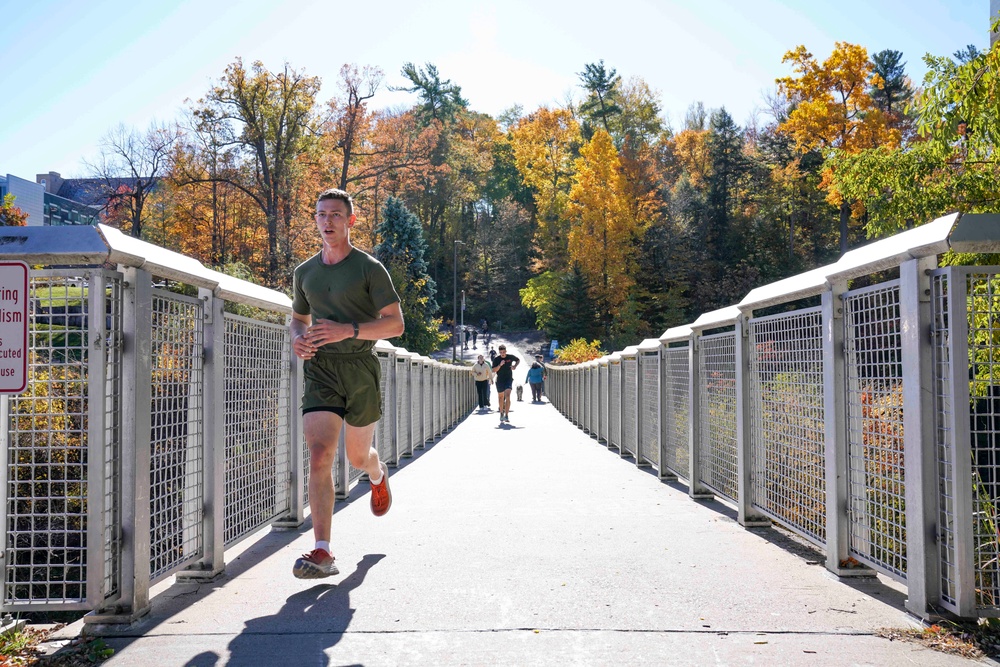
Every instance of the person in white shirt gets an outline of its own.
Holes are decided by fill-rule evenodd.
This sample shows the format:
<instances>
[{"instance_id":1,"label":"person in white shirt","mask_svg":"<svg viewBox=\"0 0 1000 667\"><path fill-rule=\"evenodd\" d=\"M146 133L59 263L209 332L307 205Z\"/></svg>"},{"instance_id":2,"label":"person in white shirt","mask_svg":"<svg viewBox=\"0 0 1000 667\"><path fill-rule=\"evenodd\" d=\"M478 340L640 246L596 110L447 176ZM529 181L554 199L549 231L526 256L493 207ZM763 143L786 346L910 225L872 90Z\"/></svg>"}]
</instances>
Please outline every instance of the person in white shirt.
<instances>
[{"instance_id":1,"label":"person in white shirt","mask_svg":"<svg viewBox=\"0 0 1000 667\"><path fill-rule=\"evenodd\" d=\"M480 354L476 363L472 367L473 374L476 384L479 405L479 409L489 409L489 396L490 392L489 387L493 377L493 371L489 364L485 361L484 356Z\"/></svg>"}]
</instances>

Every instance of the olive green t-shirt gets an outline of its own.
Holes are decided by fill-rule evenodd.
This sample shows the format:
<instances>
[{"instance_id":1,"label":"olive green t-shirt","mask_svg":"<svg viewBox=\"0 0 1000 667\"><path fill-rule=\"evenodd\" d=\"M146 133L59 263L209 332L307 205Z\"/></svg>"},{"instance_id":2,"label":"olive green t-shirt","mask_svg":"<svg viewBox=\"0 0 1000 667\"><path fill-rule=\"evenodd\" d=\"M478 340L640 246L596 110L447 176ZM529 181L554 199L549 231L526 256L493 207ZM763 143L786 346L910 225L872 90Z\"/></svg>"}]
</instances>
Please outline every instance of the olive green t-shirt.
<instances>
[{"instance_id":1,"label":"olive green t-shirt","mask_svg":"<svg viewBox=\"0 0 1000 667\"><path fill-rule=\"evenodd\" d=\"M341 323L349 323L353 320L362 323L379 319L379 311L384 307L400 301L387 270L376 258L353 247L349 254L341 261L333 265L324 264L319 253L299 265L294 271L293 290L293 310L300 315L312 314L313 320L326 319ZM351 353L372 350L376 341L349 339L325 345L320 348L321 353Z\"/></svg>"}]
</instances>

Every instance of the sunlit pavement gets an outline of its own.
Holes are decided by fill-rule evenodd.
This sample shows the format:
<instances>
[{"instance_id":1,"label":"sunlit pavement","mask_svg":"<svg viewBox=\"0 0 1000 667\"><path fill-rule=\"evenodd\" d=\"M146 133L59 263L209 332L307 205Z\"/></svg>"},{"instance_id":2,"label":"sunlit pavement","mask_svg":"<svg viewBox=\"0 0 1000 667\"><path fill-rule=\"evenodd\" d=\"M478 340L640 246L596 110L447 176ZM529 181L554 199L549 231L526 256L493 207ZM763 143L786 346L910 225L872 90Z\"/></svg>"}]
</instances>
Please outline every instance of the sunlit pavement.
<instances>
[{"instance_id":1,"label":"sunlit pavement","mask_svg":"<svg viewBox=\"0 0 1000 667\"><path fill-rule=\"evenodd\" d=\"M369 511L367 484L359 484L335 511L333 548L341 574L324 581L299 581L290 576L293 560L313 547L310 523L293 532L271 532L231 553L225 574L208 584L166 584L157 589L151 614L131 629L102 628L115 655L106 665L482 665L618 664L739 665L961 665L975 662L876 636L877 628L915 626L903 610L904 589L884 578L840 582L817 563L823 559L806 545L775 528L746 530L734 522L734 512L722 503L690 501L683 484L665 482L577 430L547 402L533 403L513 401L509 425L500 426L494 391L490 413L472 412L448 434L392 471L393 508L378 520ZM508 350L527 362L514 375L519 382L531 360L508 344Z\"/></svg>"}]
</instances>

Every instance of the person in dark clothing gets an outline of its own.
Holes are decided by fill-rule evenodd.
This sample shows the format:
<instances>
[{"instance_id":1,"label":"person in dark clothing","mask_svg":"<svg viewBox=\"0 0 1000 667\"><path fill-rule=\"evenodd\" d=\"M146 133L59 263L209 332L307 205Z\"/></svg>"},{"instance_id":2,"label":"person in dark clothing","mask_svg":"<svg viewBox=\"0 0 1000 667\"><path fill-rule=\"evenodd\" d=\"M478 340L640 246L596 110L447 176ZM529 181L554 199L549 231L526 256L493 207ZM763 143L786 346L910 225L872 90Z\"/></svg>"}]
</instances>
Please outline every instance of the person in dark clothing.
<instances>
[{"instance_id":1,"label":"person in dark clothing","mask_svg":"<svg viewBox=\"0 0 1000 667\"><path fill-rule=\"evenodd\" d=\"M498 354L494 359L492 369L496 376L496 385L498 394L500 410L500 422L509 424L510 394L513 383L513 373L520 361L517 357L507 354L505 345L499 345Z\"/></svg>"}]
</instances>

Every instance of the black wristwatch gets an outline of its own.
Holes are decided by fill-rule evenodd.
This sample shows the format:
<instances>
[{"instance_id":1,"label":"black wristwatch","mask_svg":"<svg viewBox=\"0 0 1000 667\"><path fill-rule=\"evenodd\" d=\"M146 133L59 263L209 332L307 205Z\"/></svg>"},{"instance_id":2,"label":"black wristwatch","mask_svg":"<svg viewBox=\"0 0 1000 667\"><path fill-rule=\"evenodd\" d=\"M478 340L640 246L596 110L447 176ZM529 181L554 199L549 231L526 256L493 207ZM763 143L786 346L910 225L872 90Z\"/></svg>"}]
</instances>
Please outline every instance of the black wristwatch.
<instances>
[{"instance_id":1,"label":"black wristwatch","mask_svg":"<svg viewBox=\"0 0 1000 667\"><path fill-rule=\"evenodd\" d=\"M359 333L359 326L357 322L352 320L351 325L352 323L353 329L353 334L352 338L357 340Z\"/></svg>"}]
</instances>

